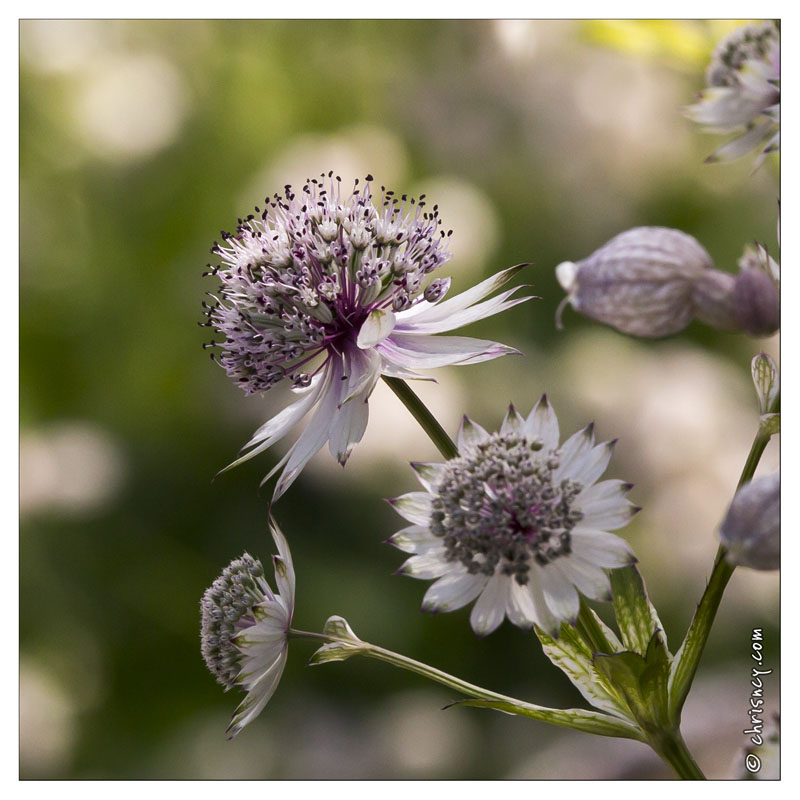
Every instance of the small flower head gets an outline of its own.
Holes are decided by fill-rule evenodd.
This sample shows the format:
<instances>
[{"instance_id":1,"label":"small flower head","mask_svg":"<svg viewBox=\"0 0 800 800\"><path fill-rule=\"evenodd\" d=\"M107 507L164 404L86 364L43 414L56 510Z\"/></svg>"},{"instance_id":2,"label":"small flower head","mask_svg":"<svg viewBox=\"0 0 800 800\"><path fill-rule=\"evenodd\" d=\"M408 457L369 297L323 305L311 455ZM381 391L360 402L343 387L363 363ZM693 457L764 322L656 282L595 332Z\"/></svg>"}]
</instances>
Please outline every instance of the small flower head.
<instances>
[{"instance_id":1,"label":"small flower head","mask_svg":"<svg viewBox=\"0 0 800 800\"><path fill-rule=\"evenodd\" d=\"M730 563L759 570L774 570L780 568L780 473L775 473L752 480L740 488L732 501L719 532L720 542L727 552L727 557Z\"/></svg>"},{"instance_id":2,"label":"small flower head","mask_svg":"<svg viewBox=\"0 0 800 800\"><path fill-rule=\"evenodd\" d=\"M780 94L780 32L777 24L772 21L744 25L725 37L716 47L706 74L707 88L700 93L698 103L687 108L686 115L712 133L744 132L717 150L708 161L730 161L760 147L763 155L779 150Z\"/></svg>"},{"instance_id":3,"label":"small flower head","mask_svg":"<svg viewBox=\"0 0 800 800\"><path fill-rule=\"evenodd\" d=\"M367 401L380 375L420 379L418 370L487 360L518 351L497 343L475 339L434 336L502 311L525 299L509 300L513 290L479 303L517 271L508 270L445 302L450 280L431 277L450 258L436 205L429 211L421 195L419 202L381 188L380 198L372 194L371 177L348 193L342 190L340 179L331 175L309 181L298 191L288 186L254 214L240 220L234 233L224 233L212 250L221 260L210 272L222 284L206 306L207 325L225 338L206 345L219 350L216 359L247 395L262 392L287 379L301 398L263 426L246 446L251 448L236 464L270 447L314 408L314 418L277 468L285 467L274 492L276 497L285 491L314 453L329 442L332 453L343 465L366 429L368 414Z\"/></svg>"},{"instance_id":4,"label":"small flower head","mask_svg":"<svg viewBox=\"0 0 800 800\"><path fill-rule=\"evenodd\" d=\"M275 580L279 593L273 593L265 578L262 563L246 553L232 562L205 592L201 601L201 651L207 667L226 691L234 687L241 687L248 694L235 712L227 732L231 738L260 713L276 689L284 668L287 652L287 636L293 613L295 580L291 556L286 539L272 520L271 531L280 555L273 556Z\"/></svg>"},{"instance_id":5,"label":"small flower head","mask_svg":"<svg viewBox=\"0 0 800 800\"><path fill-rule=\"evenodd\" d=\"M402 572L421 579L437 579L424 596L423 609L434 612L455 610L477 599L471 615L472 628L481 636L494 631L506 616L517 626L529 629L535 624L557 637L562 621L574 622L579 610L579 592L594 599L609 600L610 584L605 570L630 564L635 560L627 542L607 531L622 527L640 510L624 498L632 485L614 480L597 483L611 457L614 442L596 445L591 424L559 446L558 421L544 396L525 420L511 406L499 433L490 434L465 416L459 436L459 456L441 464L414 464L425 491L409 493L392 501L394 508L413 525L395 534L390 541L399 549L415 554L402 566Z\"/></svg>"},{"instance_id":6,"label":"small flower head","mask_svg":"<svg viewBox=\"0 0 800 800\"><path fill-rule=\"evenodd\" d=\"M680 332L695 318L720 330L745 332L755 336L764 336L775 332L779 325L779 296L773 281L763 269L751 268L751 262L736 275L715 269L708 253L694 238L678 230L659 227L640 227L621 233L587 258L577 263L565 262L556 267L557 278L567 294L558 311L558 325L565 304L569 304L582 314L610 325L621 332L648 338L657 338Z\"/></svg>"}]
</instances>

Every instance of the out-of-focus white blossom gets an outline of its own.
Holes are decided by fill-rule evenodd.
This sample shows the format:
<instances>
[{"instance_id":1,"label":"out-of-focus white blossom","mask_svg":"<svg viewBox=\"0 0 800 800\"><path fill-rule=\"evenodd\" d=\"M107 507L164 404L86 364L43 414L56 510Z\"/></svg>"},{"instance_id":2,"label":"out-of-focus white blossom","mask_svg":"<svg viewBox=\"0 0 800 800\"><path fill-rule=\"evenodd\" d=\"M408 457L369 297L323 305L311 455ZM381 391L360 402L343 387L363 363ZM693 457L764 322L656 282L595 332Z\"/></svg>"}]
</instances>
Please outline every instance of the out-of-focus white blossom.
<instances>
[{"instance_id":1,"label":"out-of-focus white blossom","mask_svg":"<svg viewBox=\"0 0 800 800\"><path fill-rule=\"evenodd\" d=\"M740 157L757 148L761 148L760 161L768 153L778 151L780 146L780 31L776 22L768 21L746 25L737 29L722 40L716 47L706 74L707 88L700 93L698 103L685 109L686 115L712 133L740 132L738 136L725 144L709 157L708 161L729 161Z\"/></svg>"}]
</instances>

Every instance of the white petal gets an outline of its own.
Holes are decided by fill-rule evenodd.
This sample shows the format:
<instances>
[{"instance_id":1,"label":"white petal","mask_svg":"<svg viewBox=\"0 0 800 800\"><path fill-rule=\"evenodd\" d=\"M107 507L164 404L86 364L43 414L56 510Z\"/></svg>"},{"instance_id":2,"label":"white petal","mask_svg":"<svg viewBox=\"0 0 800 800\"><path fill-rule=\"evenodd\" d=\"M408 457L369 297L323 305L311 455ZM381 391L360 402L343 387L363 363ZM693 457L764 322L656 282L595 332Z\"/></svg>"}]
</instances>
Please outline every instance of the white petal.
<instances>
[{"instance_id":1,"label":"white petal","mask_svg":"<svg viewBox=\"0 0 800 800\"><path fill-rule=\"evenodd\" d=\"M490 294L507 282L526 265L518 265L502 271L450 299L442 301L436 304L429 304L425 307L420 308L421 304L398 314L398 327L404 327L407 321L413 320L414 324L419 323L437 322L467 308Z\"/></svg>"},{"instance_id":2,"label":"white petal","mask_svg":"<svg viewBox=\"0 0 800 800\"><path fill-rule=\"evenodd\" d=\"M620 509L627 508L630 504L626 497L627 492L632 488L632 484L619 480L607 480L586 487L576 496L572 504L575 509L582 511L595 513L612 511Z\"/></svg>"},{"instance_id":3,"label":"white petal","mask_svg":"<svg viewBox=\"0 0 800 800\"><path fill-rule=\"evenodd\" d=\"M501 623L505 615L509 586L509 578L497 571L489 580L472 610L470 617L470 623L475 633L479 636L485 636L494 631Z\"/></svg>"},{"instance_id":4,"label":"white petal","mask_svg":"<svg viewBox=\"0 0 800 800\"><path fill-rule=\"evenodd\" d=\"M579 460L583 460L591 451L594 446L594 424L592 422L584 428L571 436L565 441L560 450L560 464L554 475L554 481L558 483L563 477L571 476L574 463Z\"/></svg>"},{"instance_id":5,"label":"white petal","mask_svg":"<svg viewBox=\"0 0 800 800\"><path fill-rule=\"evenodd\" d=\"M514 433L515 434L521 434L523 430L525 420L518 412L513 405L510 405L505 417L501 426L500 433L503 435Z\"/></svg>"},{"instance_id":6,"label":"white petal","mask_svg":"<svg viewBox=\"0 0 800 800\"><path fill-rule=\"evenodd\" d=\"M401 551L411 553L419 553L426 552L432 549L442 547L442 539L434 535L427 526L419 525L413 525L405 528L392 535L387 541Z\"/></svg>"},{"instance_id":7,"label":"white petal","mask_svg":"<svg viewBox=\"0 0 800 800\"><path fill-rule=\"evenodd\" d=\"M761 113L771 102L769 98L744 92L740 88L722 87L711 87L702 91L700 103L685 108L684 112L688 118L717 132L726 132L746 125Z\"/></svg>"},{"instance_id":8,"label":"white petal","mask_svg":"<svg viewBox=\"0 0 800 800\"><path fill-rule=\"evenodd\" d=\"M338 395L335 388L336 381L341 378L341 363L333 362L329 367L330 379L325 391L309 424L278 465L270 472L265 481L269 479L282 465L286 464L273 492L273 502L277 500L289 487L298 476L306 464L324 445L328 439L331 428L337 424L338 408Z\"/></svg>"},{"instance_id":9,"label":"white petal","mask_svg":"<svg viewBox=\"0 0 800 800\"><path fill-rule=\"evenodd\" d=\"M259 714L274 693L280 680L285 665L287 653L285 649L281 656L250 689L247 695L235 712L227 731L229 738L233 738L251 721Z\"/></svg>"},{"instance_id":10,"label":"white petal","mask_svg":"<svg viewBox=\"0 0 800 800\"><path fill-rule=\"evenodd\" d=\"M396 329L398 333L414 335L425 335L443 333L451 331L502 312L534 298L529 296L513 299L508 299L522 287L516 287L495 297L473 306L450 314L440 319L422 321L423 314L417 318L398 325Z\"/></svg>"},{"instance_id":11,"label":"white petal","mask_svg":"<svg viewBox=\"0 0 800 800\"><path fill-rule=\"evenodd\" d=\"M568 470L562 466L558 473L559 479L568 478L581 483L587 487L594 483L605 471L612 455L617 440L612 440L593 447L590 451L576 455L573 459Z\"/></svg>"},{"instance_id":12,"label":"white petal","mask_svg":"<svg viewBox=\"0 0 800 800\"><path fill-rule=\"evenodd\" d=\"M460 608L474 600L486 585L488 578L484 575L471 575L462 568L459 572L448 572L429 587L423 599L422 606L423 611L430 612L449 612Z\"/></svg>"},{"instance_id":13,"label":"white petal","mask_svg":"<svg viewBox=\"0 0 800 800\"><path fill-rule=\"evenodd\" d=\"M321 392L326 385L322 374L315 376L314 381L307 394L288 406L261 426L246 445L242 449L253 446L252 450L241 456L222 470L220 474L227 471L269 448L286 435L293 426L303 418L317 401Z\"/></svg>"},{"instance_id":14,"label":"white petal","mask_svg":"<svg viewBox=\"0 0 800 800\"><path fill-rule=\"evenodd\" d=\"M733 161L747 154L759 145L769 132L773 125L771 119L765 122L754 126L743 134L726 143L713 152L706 160L709 163Z\"/></svg>"},{"instance_id":15,"label":"white petal","mask_svg":"<svg viewBox=\"0 0 800 800\"><path fill-rule=\"evenodd\" d=\"M489 439L489 434L483 427L473 421L465 415L462 420L457 439L457 446L460 453L462 453L467 449Z\"/></svg>"},{"instance_id":16,"label":"white petal","mask_svg":"<svg viewBox=\"0 0 800 800\"><path fill-rule=\"evenodd\" d=\"M512 578L509 582L510 586L506 609L506 613L511 623L525 630L531 629L538 621L537 609L532 595L527 585L520 585Z\"/></svg>"},{"instance_id":17,"label":"white petal","mask_svg":"<svg viewBox=\"0 0 800 800\"><path fill-rule=\"evenodd\" d=\"M379 353L375 350L361 351L356 350L348 353L346 368L348 372L347 377L343 380L339 405L343 405L350 402L358 397L365 401L369 399L380 376L383 360Z\"/></svg>"},{"instance_id":18,"label":"white petal","mask_svg":"<svg viewBox=\"0 0 800 800\"><path fill-rule=\"evenodd\" d=\"M536 572L536 581L541 588L547 605L557 619L573 623L577 617L580 603L579 596L573 584L558 570L552 569L550 565L540 566L536 564L531 564L531 572Z\"/></svg>"},{"instance_id":19,"label":"white petal","mask_svg":"<svg viewBox=\"0 0 800 800\"><path fill-rule=\"evenodd\" d=\"M561 624L561 620L554 616L547 605L542 589L535 578L525 584L532 599L536 610L536 624L553 637L558 637L560 632Z\"/></svg>"},{"instance_id":20,"label":"white petal","mask_svg":"<svg viewBox=\"0 0 800 800\"><path fill-rule=\"evenodd\" d=\"M290 550L285 536L270 513L269 522L271 532L284 568L279 570L276 566L275 577L279 592L282 597L289 598L289 608L293 609L295 593L295 573Z\"/></svg>"},{"instance_id":21,"label":"white petal","mask_svg":"<svg viewBox=\"0 0 800 800\"><path fill-rule=\"evenodd\" d=\"M574 554L567 557L560 558L550 566L558 568L564 576L568 580L586 597L597 600L608 601L612 598L609 578L606 572L600 567L588 562Z\"/></svg>"},{"instance_id":22,"label":"white petal","mask_svg":"<svg viewBox=\"0 0 800 800\"><path fill-rule=\"evenodd\" d=\"M260 638L238 636L235 641L237 645L242 647L244 655L241 668L236 680L237 684L249 689L259 681L265 672L271 668L286 650L286 631L282 630L271 639L262 634Z\"/></svg>"},{"instance_id":23,"label":"white petal","mask_svg":"<svg viewBox=\"0 0 800 800\"><path fill-rule=\"evenodd\" d=\"M451 563L446 560L444 550L433 550L423 553L415 555L408 559L404 563L398 571L398 573L421 579L431 579L438 578L451 571Z\"/></svg>"},{"instance_id":24,"label":"white petal","mask_svg":"<svg viewBox=\"0 0 800 800\"><path fill-rule=\"evenodd\" d=\"M329 447L331 454L344 466L356 444L360 441L366 430L369 414L369 406L366 398L356 397L347 402L339 409L329 431L330 438Z\"/></svg>"},{"instance_id":25,"label":"white petal","mask_svg":"<svg viewBox=\"0 0 800 800\"><path fill-rule=\"evenodd\" d=\"M496 342L465 337L439 336L410 336L394 333L377 347L383 359L404 369L419 370L431 369L454 365L469 365L505 356L520 353L516 349Z\"/></svg>"},{"instance_id":26,"label":"white petal","mask_svg":"<svg viewBox=\"0 0 800 800\"><path fill-rule=\"evenodd\" d=\"M391 333L395 326L396 322L395 314L390 310L375 309L369 315L363 324L359 332L357 339L357 346L361 349L367 349L373 347L386 338Z\"/></svg>"},{"instance_id":27,"label":"white petal","mask_svg":"<svg viewBox=\"0 0 800 800\"><path fill-rule=\"evenodd\" d=\"M431 511L431 495L426 492L411 492L388 501L397 512L405 519L417 525L427 526L429 522Z\"/></svg>"},{"instance_id":28,"label":"white petal","mask_svg":"<svg viewBox=\"0 0 800 800\"><path fill-rule=\"evenodd\" d=\"M628 543L623 539L613 534L600 530L593 530L581 527L576 527L571 532L571 542L573 553L580 558L600 567L609 568L625 567L637 561Z\"/></svg>"},{"instance_id":29,"label":"white petal","mask_svg":"<svg viewBox=\"0 0 800 800\"><path fill-rule=\"evenodd\" d=\"M415 472L420 483L428 491L434 491L436 486L440 483L447 470L446 464L440 463L412 462L411 467Z\"/></svg>"},{"instance_id":30,"label":"white petal","mask_svg":"<svg viewBox=\"0 0 800 800\"><path fill-rule=\"evenodd\" d=\"M542 452L546 453L550 450L558 447L559 441L559 428L557 418L545 395L542 395L525 422L524 431L527 437L541 439L544 445Z\"/></svg>"},{"instance_id":31,"label":"white petal","mask_svg":"<svg viewBox=\"0 0 800 800\"><path fill-rule=\"evenodd\" d=\"M628 501L620 503L612 503L608 505L598 505L597 509L593 506L583 509L583 517L580 522L581 527L601 531L616 530L628 524L631 520L641 509Z\"/></svg>"}]
</instances>

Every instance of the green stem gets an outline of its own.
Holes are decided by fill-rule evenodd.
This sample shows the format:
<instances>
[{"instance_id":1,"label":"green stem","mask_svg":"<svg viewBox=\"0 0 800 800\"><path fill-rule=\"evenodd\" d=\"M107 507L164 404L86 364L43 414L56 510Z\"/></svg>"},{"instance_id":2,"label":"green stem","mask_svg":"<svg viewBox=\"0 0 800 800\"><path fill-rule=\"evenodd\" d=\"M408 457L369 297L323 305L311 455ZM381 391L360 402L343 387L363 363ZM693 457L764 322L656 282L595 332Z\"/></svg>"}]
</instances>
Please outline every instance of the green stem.
<instances>
[{"instance_id":1,"label":"green stem","mask_svg":"<svg viewBox=\"0 0 800 800\"><path fill-rule=\"evenodd\" d=\"M661 758L674 769L679 778L686 780L706 780L705 776L690 753L678 729L658 736L649 741L650 745Z\"/></svg>"},{"instance_id":2,"label":"green stem","mask_svg":"<svg viewBox=\"0 0 800 800\"><path fill-rule=\"evenodd\" d=\"M717 552L711 576L682 644L675 656L670 676L669 701L671 718L677 722L696 673L718 609L725 589L736 568L725 558L725 550L720 546ZM771 435L759 428L751 447L737 486L737 490L751 480Z\"/></svg>"},{"instance_id":3,"label":"green stem","mask_svg":"<svg viewBox=\"0 0 800 800\"><path fill-rule=\"evenodd\" d=\"M445 459L450 459L459 455L455 444L432 414L408 385L402 379L384 376L383 379L419 423Z\"/></svg>"},{"instance_id":4,"label":"green stem","mask_svg":"<svg viewBox=\"0 0 800 800\"><path fill-rule=\"evenodd\" d=\"M356 655L372 658L415 673L462 693L473 700L460 702L470 705L481 706L528 717L558 726L593 734L631 739L644 742L644 737L635 725L603 713L578 709L553 709L529 703L485 689L411 658L360 640L343 640L329 635L290 629L289 636L321 640L327 643L339 643L352 647L353 651L344 657Z\"/></svg>"}]
</instances>

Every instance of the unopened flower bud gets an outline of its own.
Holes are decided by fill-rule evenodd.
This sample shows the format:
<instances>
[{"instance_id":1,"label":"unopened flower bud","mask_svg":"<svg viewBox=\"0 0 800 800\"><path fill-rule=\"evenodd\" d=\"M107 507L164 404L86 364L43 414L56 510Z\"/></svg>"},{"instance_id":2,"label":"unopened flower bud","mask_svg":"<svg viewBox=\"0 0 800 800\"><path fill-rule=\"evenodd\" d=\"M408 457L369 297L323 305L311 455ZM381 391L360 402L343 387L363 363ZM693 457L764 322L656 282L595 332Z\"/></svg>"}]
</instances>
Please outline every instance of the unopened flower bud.
<instances>
[{"instance_id":1,"label":"unopened flower bud","mask_svg":"<svg viewBox=\"0 0 800 800\"><path fill-rule=\"evenodd\" d=\"M776 363L768 354L760 353L751 361L751 371L759 402L759 410L762 415L774 411L780 388L779 374Z\"/></svg>"},{"instance_id":2,"label":"unopened flower bud","mask_svg":"<svg viewBox=\"0 0 800 800\"><path fill-rule=\"evenodd\" d=\"M755 336L768 336L773 334L780 328L780 300L777 288L771 277L762 270L754 268L743 269L737 276L732 298L732 310L738 329Z\"/></svg>"},{"instance_id":3,"label":"unopened flower bud","mask_svg":"<svg viewBox=\"0 0 800 800\"><path fill-rule=\"evenodd\" d=\"M697 277L692 286L691 298L693 303L695 316L700 320L710 326L724 331L736 331L740 329L734 313L733 299L736 283L736 278L733 274L714 269L709 269Z\"/></svg>"},{"instance_id":4,"label":"unopened flower bud","mask_svg":"<svg viewBox=\"0 0 800 800\"><path fill-rule=\"evenodd\" d=\"M557 279L568 294L566 301L582 314L607 324L625 333L655 338L678 332L687 326L695 314L692 293L693 282L713 267L711 258L702 246L692 237L680 231L661 227L640 227L621 233L587 258L577 263L565 262L556 269Z\"/></svg>"},{"instance_id":5,"label":"unopened flower bud","mask_svg":"<svg viewBox=\"0 0 800 800\"><path fill-rule=\"evenodd\" d=\"M770 335L778 329L780 320L778 291L768 269L748 268L735 275L715 269L708 253L694 238L678 230L658 227L641 227L620 234L587 258L577 263L565 262L556 267L557 278L568 295L557 311L557 326L564 306L568 303L582 314L607 324L624 333L651 338L663 337L681 331L695 318L719 330L743 332L756 336Z\"/></svg>"},{"instance_id":6,"label":"unopened flower bud","mask_svg":"<svg viewBox=\"0 0 800 800\"><path fill-rule=\"evenodd\" d=\"M776 473L755 479L738 490L728 510L719 532L720 543L727 551L727 559L733 564L760 570L774 570L780 567L780 473Z\"/></svg>"}]
</instances>

